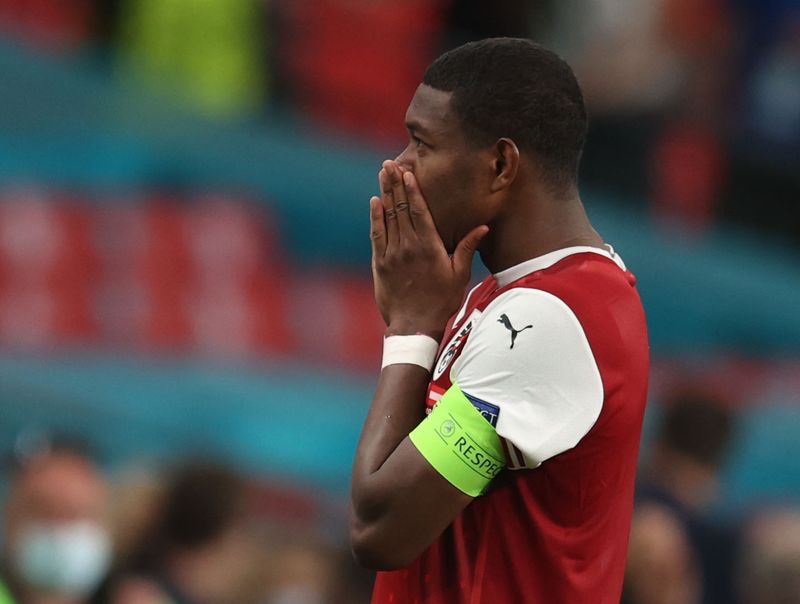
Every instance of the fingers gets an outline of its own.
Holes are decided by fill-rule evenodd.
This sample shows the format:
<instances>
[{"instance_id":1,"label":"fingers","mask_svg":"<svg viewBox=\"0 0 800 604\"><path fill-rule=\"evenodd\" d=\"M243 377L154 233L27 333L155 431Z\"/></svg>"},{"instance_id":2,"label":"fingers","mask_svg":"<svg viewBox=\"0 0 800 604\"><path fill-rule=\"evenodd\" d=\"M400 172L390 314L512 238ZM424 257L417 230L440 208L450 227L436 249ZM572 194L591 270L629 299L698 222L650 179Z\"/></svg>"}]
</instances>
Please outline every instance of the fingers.
<instances>
[{"instance_id":1,"label":"fingers","mask_svg":"<svg viewBox=\"0 0 800 604\"><path fill-rule=\"evenodd\" d=\"M373 196L370 200L370 235L373 257L376 258L382 258L385 252L387 241L386 229L383 206L381 202L380 198Z\"/></svg>"},{"instance_id":2,"label":"fingers","mask_svg":"<svg viewBox=\"0 0 800 604\"><path fill-rule=\"evenodd\" d=\"M471 272L472 261L474 254L483 238L488 232L489 228L482 224L471 231L460 241L455 250L452 257L454 271L458 274L464 276L468 279Z\"/></svg>"},{"instance_id":3,"label":"fingers","mask_svg":"<svg viewBox=\"0 0 800 604\"><path fill-rule=\"evenodd\" d=\"M431 213L419 187L415 176L412 172L408 171L403 173L403 180L409 204L409 210L413 225L419 237L424 239L435 236L438 238L438 234Z\"/></svg>"},{"instance_id":4,"label":"fingers","mask_svg":"<svg viewBox=\"0 0 800 604\"><path fill-rule=\"evenodd\" d=\"M393 187L387 170L384 168L379 171L379 181L381 193L381 200L383 207L383 214L386 230L386 237L387 245L396 244L399 240L399 231L397 221L397 212L395 208Z\"/></svg>"},{"instance_id":5,"label":"fingers","mask_svg":"<svg viewBox=\"0 0 800 604\"><path fill-rule=\"evenodd\" d=\"M411 237L414 233L414 228L410 214L407 194L403 180L403 174L400 167L396 162L388 160L384 162L383 167L389 177L392 188L392 194L396 213L399 236L401 239Z\"/></svg>"}]
</instances>

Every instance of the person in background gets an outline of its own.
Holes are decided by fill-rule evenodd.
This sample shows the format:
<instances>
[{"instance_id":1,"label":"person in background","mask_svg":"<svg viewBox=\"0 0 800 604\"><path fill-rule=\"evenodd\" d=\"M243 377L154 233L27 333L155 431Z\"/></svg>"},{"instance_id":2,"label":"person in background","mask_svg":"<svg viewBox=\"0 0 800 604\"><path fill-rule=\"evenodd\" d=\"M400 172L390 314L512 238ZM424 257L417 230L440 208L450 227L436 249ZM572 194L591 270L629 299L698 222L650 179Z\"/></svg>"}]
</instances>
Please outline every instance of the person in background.
<instances>
[{"instance_id":1,"label":"person in background","mask_svg":"<svg viewBox=\"0 0 800 604\"><path fill-rule=\"evenodd\" d=\"M339 594L344 591L342 578L339 572L337 552L320 541L315 539L296 538L286 543L282 543L270 561L270 571L273 576L264 604L327 604L340 601Z\"/></svg>"},{"instance_id":2,"label":"person in background","mask_svg":"<svg viewBox=\"0 0 800 604\"><path fill-rule=\"evenodd\" d=\"M766 511L758 515L748 528L744 539L746 547L742 548L742 557L738 575L738 582L742 604L800 604L800 508L786 508Z\"/></svg>"},{"instance_id":3,"label":"person in background","mask_svg":"<svg viewBox=\"0 0 800 604\"><path fill-rule=\"evenodd\" d=\"M244 480L225 466L209 462L192 462L179 469L167 486L150 530L145 532L128 568L121 571L108 585L102 600L117 604L230 604L241 599L240 589L246 584L251 565L247 562L254 559L253 541L247 532L246 487Z\"/></svg>"},{"instance_id":4,"label":"person in background","mask_svg":"<svg viewBox=\"0 0 800 604\"><path fill-rule=\"evenodd\" d=\"M702 392L684 391L672 394L664 403L664 412L656 440L650 457L643 473L641 494L646 497L662 499L673 507L682 509L688 512L700 512L714 502L718 494L718 482L719 472L730 448L734 430L734 416L728 405L714 396Z\"/></svg>"},{"instance_id":5,"label":"person in background","mask_svg":"<svg viewBox=\"0 0 800 604\"><path fill-rule=\"evenodd\" d=\"M635 508L632 520L623 604L696 604L700 601L701 581L695 557L685 528L676 515L662 505L644 502Z\"/></svg>"},{"instance_id":6,"label":"person in background","mask_svg":"<svg viewBox=\"0 0 800 604\"><path fill-rule=\"evenodd\" d=\"M4 539L0 553L0 604L82 604L106 574L112 559L112 545L107 523L108 492L104 478L94 462L81 450L72 446L50 445L26 458L12 477L3 515Z\"/></svg>"},{"instance_id":7,"label":"person in background","mask_svg":"<svg viewBox=\"0 0 800 604\"><path fill-rule=\"evenodd\" d=\"M733 579L738 547L738 536L734 530L713 518L709 511L717 497L719 472L730 446L734 430L734 417L729 407L716 398L701 392L684 391L673 395L664 403L664 413L652 452L640 477L631 532L631 547L626 570L624 602L631 604L658 602L681 604L736 602ZM669 585L671 590L663 589L657 596L664 598L670 590L682 596L669 599L637 598L638 586L655 584ZM670 562L666 568L658 560ZM647 563L647 557L654 557L653 563Z\"/></svg>"},{"instance_id":8,"label":"person in background","mask_svg":"<svg viewBox=\"0 0 800 604\"><path fill-rule=\"evenodd\" d=\"M208 0L199 3L194 0L119 0L118 15L117 59L121 72L147 84L155 90L172 95L208 115L233 118L251 115L262 107L265 99L267 73L264 46L267 31L263 6L258 0Z\"/></svg>"}]
</instances>

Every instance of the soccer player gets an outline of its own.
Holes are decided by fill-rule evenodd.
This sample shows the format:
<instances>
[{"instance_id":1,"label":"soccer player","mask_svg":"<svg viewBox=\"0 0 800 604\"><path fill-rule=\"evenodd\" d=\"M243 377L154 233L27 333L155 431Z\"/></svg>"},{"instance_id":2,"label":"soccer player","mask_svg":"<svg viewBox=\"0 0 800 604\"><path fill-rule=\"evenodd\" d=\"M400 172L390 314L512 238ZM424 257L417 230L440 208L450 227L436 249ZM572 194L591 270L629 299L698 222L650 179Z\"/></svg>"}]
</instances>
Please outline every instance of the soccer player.
<instances>
[{"instance_id":1,"label":"soccer player","mask_svg":"<svg viewBox=\"0 0 800 604\"><path fill-rule=\"evenodd\" d=\"M351 540L356 560L378 570L373 596L374 604L512 604L619 603L631 515L634 481L649 364L645 318L632 274L592 227L584 211L575 180L588 122L581 93L571 68L556 55L528 40L503 38L474 42L446 53L430 65L407 110L410 143L394 161L385 161L379 175L381 195L369 201L376 301L387 324L382 370L356 453L352 489ZM465 295L475 250L492 274Z\"/></svg>"}]
</instances>

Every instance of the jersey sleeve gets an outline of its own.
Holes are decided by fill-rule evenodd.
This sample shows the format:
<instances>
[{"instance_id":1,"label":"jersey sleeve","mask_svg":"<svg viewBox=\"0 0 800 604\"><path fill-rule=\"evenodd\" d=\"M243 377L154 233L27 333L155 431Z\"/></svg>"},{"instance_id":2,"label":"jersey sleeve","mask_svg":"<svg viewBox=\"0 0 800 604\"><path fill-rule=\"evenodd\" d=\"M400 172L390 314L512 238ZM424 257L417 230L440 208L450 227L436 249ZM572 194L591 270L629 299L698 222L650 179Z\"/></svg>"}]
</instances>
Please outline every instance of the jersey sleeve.
<instances>
[{"instance_id":1,"label":"jersey sleeve","mask_svg":"<svg viewBox=\"0 0 800 604\"><path fill-rule=\"evenodd\" d=\"M498 435L505 441L508 466L512 469L534 468L550 458L574 447L588 433L600 414L604 396L601 376L585 333L576 315L561 299L547 292L528 288L516 288L500 295L487 306L465 344L461 354L452 366L450 377L485 417L493 419Z\"/></svg>"}]
</instances>

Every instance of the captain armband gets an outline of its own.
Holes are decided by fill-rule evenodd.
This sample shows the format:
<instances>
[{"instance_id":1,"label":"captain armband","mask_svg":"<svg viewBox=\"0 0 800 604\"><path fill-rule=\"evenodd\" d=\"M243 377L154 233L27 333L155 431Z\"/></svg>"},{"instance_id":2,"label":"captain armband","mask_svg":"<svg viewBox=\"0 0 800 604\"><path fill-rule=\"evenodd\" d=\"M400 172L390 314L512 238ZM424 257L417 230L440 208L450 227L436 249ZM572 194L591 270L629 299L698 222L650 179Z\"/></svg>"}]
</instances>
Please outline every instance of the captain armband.
<instances>
[{"instance_id":1,"label":"captain armband","mask_svg":"<svg viewBox=\"0 0 800 604\"><path fill-rule=\"evenodd\" d=\"M457 385L453 384L445 393L427 417L409 435L410 440L430 464L447 480L461 491L473 497L480 495L492 480L505 466L501 443L495 429L472 404Z\"/></svg>"}]
</instances>

